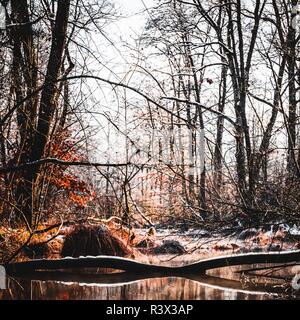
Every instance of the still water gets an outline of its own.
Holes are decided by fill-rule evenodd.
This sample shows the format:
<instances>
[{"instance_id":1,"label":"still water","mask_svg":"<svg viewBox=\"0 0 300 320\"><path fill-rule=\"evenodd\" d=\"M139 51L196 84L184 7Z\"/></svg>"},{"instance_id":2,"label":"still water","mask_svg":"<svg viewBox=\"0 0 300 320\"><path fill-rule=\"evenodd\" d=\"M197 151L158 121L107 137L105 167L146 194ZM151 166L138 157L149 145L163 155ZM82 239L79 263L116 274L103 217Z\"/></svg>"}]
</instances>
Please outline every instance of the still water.
<instances>
[{"instance_id":1,"label":"still water","mask_svg":"<svg viewBox=\"0 0 300 320\"><path fill-rule=\"evenodd\" d=\"M175 276L163 277L156 275L141 276L134 274L115 273L106 274L94 272L90 273L55 272L37 272L33 274L29 274L21 278L7 278L7 290L0 292L0 299L52 300L66 300L71 299L78 300L146 300L166 300L258 300L281 299L289 298L288 293L289 285L280 274L287 274L286 269L284 272L279 268L276 275L270 278L268 274L264 277L254 278L241 273L241 267L237 268L224 268L211 271L206 275L201 275L191 274L179 277Z\"/></svg>"}]
</instances>

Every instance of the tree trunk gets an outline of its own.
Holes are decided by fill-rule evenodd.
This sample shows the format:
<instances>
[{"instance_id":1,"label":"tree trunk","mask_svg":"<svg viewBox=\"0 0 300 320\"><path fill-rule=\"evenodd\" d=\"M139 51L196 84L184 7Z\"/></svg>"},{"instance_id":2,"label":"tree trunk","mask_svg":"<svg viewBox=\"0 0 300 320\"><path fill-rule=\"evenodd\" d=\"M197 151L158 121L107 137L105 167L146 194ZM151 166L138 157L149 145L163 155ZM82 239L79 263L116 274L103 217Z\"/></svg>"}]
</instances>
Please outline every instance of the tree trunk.
<instances>
[{"instance_id":1,"label":"tree trunk","mask_svg":"<svg viewBox=\"0 0 300 320\"><path fill-rule=\"evenodd\" d=\"M299 175L299 169L297 165L296 154L296 123L297 117L296 108L297 104L296 93L296 48L297 43L296 36L296 30L291 26L289 26L289 30L287 38L286 48L285 48L287 55L288 79L288 89L289 107L288 122L287 126L288 140L288 149L287 164L287 168L290 174L294 175L298 172ZM296 0L291 0L292 6L296 6L298 1ZM291 20L296 16L292 13Z\"/></svg>"},{"instance_id":2,"label":"tree trunk","mask_svg":"<svg viewBox=\"0 0 300 320\"><path fill-rule=\"evenodd\" d=\"M218 196L221 190L222 180L222 161L223 157L222 150L223 139L224 123L224 119L222 116L218 116L217 125L217 129L215 145L214 153L213 157L214 171L214 186ZM227 77L228 67L225 65L227 61L223 61L224 65L221 72L221 79L219 91L219 97L220 95L218 106L218 111L223 114L226 102L227 84Z\"/></svg>"},{"instance_id":3,"label":"tree trunk","mask_svg":"<svg viewBox=\"0 0 300 320\"><path fill-rule=\"evenodd\" d=\"M36 49L34 48L33 31L30 23L29 8L27 0L15 1L17 0L11 0L12 22L16 25L11 32L11 36L13 40L13 90L15 97L15 103L18 104L26 96L31 96L37 87L37 66ZM32 141L38 100L36 96L21 105L17 110L17 121L19 133L19 152L16 157L17 164L29 162L31 160L29 151L32 147ZM32 203L32 193L28 191L28 181L24 175L12 175L12 179L11 183L16 185L14 192L15 203L17 207L16 216L21 220L27 220L31 217L28 213L31 209L27 206Z\"/></svg>"},{"instance_id":4,"label":"tree trunk","mask_svg":"<svg viewBox=\"0 0 300 320\"><path fill-rule=\"evenodd\" d=\"M42 158L48 141L51 123L56 106L56 82L60 74L61 67L67 32L68 19L69 15L70 0L58 0L57 10L54 29L52 36L52 42L50 54L47 66L47 70L41 97L37 124L29 145L26 151L30 161L35 161ZM40 209L35 206L36 198L36 190L38 190L38 174L40 170L40 166L36 166L25 171L23 177L24 183L21 184L18 191L18 206L23 213L28 225L32 226L34 222L34 211Z\"/></svg>"}]
</instances>

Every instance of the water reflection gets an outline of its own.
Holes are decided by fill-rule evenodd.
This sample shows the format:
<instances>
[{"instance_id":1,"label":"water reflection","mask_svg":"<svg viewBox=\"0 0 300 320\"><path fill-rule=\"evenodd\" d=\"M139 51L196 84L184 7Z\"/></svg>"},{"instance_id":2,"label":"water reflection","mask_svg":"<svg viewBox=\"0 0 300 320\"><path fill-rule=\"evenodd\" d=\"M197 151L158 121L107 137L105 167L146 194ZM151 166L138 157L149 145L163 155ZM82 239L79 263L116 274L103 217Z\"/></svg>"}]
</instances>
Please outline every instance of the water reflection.
<instances>
[{"instance_id":1,"label":"water reflection","mask_svg":"<svg viewBox=\"0 0 300 320\"><path fill-rule=\"evenodd\" d=\"M7 281L7 291L0 291L0 299L53 300L65 300L69 299L92 300L191 300L259 300L283 298L287 297L286 284L291 282L287 278L291 279L293 275L300 272L300 267L280 268L274 273L275 277L262 276L265 270L261 272L259 277L246 275L242 271L248 268L256 268L260 265L229 267L210 270L207 275L193 274L178 275L174 274L163 275L159 274L133 274L113 271L108 269L94 270L70 270L66 272L37 272L25 275L10 277ZM178 256L177 260L159 260L159 264L174 265L193 262ZM152 257L153 261L148 258L147 263L158 263L157 257ZM268 270L267 276L271 275ZM199 260L199 257L193 258Z\"/></svg>"},{"instance_id":2,"label":"water reflection","mask_svg":"<svg viewBox=\"0 0 300 320\"><path fill-rule=\"evenodd\" d=\"M95 284L50 281L30 280L9 280L9 289L3 295L2 299L51 300L65 300L69 299L82 300L141 300L194 300L239 299L248 300L253 299L257 300L274 298L273 296L263 293L255 293L239 291L232 289L217 288L212 284L208 285L189 279L174 277L166 277L162 278L157 278L134 281L126 284L117 285L101 284Z\"/></svg>"},{"instance_id":3,"label":"water reflection","mask_svg":"<svg viewBox=\"0 0 300 320\"><path fill-rule=\"evenodd\" d=\"M8 290L2 293L2 299L51 300L65 300L69 299L92 300L146 300L228 300L261 300L278 298L278 294L282 293L282 288L269 282L260 282L255 284L251 282L243 282L240 275L234 272L233 268L222 268L214 271L207 275L191 274L184 277L175 276L163 276L155 274L140 275L123 273L107 274L85 274L58 272L38 272L22 277L22 279L12 278L8 279Z\"/></svg>"}]
</instances>

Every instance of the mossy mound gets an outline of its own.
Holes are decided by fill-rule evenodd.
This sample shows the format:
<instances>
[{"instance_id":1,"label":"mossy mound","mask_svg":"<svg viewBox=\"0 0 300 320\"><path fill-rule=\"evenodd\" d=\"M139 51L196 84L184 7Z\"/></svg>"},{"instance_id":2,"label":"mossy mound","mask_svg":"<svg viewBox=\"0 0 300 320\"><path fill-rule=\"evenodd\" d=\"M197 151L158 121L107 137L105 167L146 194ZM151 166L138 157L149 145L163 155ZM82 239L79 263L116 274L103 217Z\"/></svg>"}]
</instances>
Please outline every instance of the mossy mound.
<instances>
[{"instance_id":1,"label":"mossy mound","mask_svg":"<svg viewBox=\"0 0 300 320\"><path fill-rule=\"evenodd\" d=\"M113 234L108 228L102 225L98 226L90 225L82 225L72 228L71 230L66 236L65 240L63 244L61 255L64 257L71 256L71 257L88 256L108 255L111 256L126 256L133 255L132 249L128 246L120 239Z\"/></svg>"}]
</instances>

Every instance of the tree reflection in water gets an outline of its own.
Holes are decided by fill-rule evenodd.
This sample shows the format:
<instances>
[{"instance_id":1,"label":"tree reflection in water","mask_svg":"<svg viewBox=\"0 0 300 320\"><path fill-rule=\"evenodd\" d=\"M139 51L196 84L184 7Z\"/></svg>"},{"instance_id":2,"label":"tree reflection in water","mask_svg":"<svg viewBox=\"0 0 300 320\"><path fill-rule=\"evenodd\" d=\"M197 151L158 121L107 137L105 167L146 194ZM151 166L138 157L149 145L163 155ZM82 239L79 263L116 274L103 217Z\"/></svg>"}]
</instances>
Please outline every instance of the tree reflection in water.
<instances>
[{"instance_id":1,"label":"tree reflection in water","mask_svg":"<svg viewBox=\"0 0 300 320\"><path fill-rule=\"evenodd\" d=\"M283 282L277 280L259 281L255 285L253 282L244 280L240 273L233 272L239 270L239 268L224 268L209 272L209 275L187 275L183 278L175 275L167 277L155 274L145 276L125 273L103 274L85 274L58 272L37 272L33 274L29 274L21 279L16 279L10 278L8 281L8 290L2 293L2 299L49 299L54 300L58 299L63 300L71 299L90 300L166 300L228 300L232 299L245 300L260 300L277 298L283 291L282 286L273 286Z\"/></svg>"}]
</instances>

